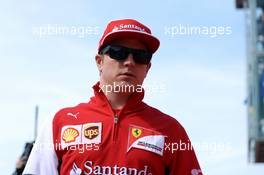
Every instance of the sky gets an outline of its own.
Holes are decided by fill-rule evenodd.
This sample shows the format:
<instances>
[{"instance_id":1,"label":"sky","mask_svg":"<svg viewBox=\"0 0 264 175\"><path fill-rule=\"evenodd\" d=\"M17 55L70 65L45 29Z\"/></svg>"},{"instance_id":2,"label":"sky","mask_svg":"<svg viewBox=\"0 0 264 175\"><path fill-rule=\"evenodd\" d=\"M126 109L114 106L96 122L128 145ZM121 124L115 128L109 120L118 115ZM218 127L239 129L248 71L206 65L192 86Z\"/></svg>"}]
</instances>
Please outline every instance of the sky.
<instances>
[{"instance_id":1,"label":"sky","mask_svg":"<svg viewBox=\"0 0 264 175\"><path fill-rule=\"evenodd\" d=\"M99 78L94 59L97 50L98 42L107 23L112 20L130 18L135 19L149 26L153 34L160 39L161 44L159 49L153 58L151 69L145 81L146 93L144 101L177 119L184 127L193 143L197 143L196 153L205 175L231 175L235 174L246 175L261 175L264 171L264 164L248 164L247 159L247 116L244 102L246 98L246 46L245 15L243 11L235 9L235 0L213 1L209 0L193 1L166 0L144 1L137 0L131 1L123 1L119 0L107 1L100 0L96 1L80 0L73 1L49 0L44 1L34 0L27 0L23 1L13 0L6 1L0 0L0 76L1 84L0 89L1 137L0 166L1 174L11 174L15 168L15 163L23 150L25 142L33 140L34 136L34 115L35 105L39 105L39 128L60 109L67 106L74 106L81 102L87 102L92 95L92 85L96 83ZM192 27L197 27L203 31L199 33L190 33L186 32ZM71 30L70 32L55 32L60 28L64 28ZM216 27L219 31L215 32Z\"/></svg>"}]
</instances>

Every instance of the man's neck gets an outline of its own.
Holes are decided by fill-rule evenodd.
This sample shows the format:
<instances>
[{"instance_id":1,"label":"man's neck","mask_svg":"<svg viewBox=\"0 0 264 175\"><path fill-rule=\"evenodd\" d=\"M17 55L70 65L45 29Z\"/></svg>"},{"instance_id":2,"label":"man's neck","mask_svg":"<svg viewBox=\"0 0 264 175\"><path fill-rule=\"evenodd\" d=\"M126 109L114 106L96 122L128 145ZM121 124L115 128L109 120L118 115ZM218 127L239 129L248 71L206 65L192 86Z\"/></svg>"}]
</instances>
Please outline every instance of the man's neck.
<instances>
[{"instance_id":1,"label":"man's neck","mask_svg":"<svg viewBox=\"0 0 264 175\"><path fill-rule=\"evenodd\" d=\"M128 100L131 94L126 94L118 93L110 92L112 93L108 93L106 94L105 92L105 94L107 98L113 109L122 109L124 107Z\"/></svg>"},{"instance_id":2,"label":"man's neck","mask_svg":"<svg viewBox=\"0 0 264 175\"><path fill-rule=\"evenodd\" d=\"M125 105L127 102L129 98L132 94L134 92L116 92L112 90L113 91L108 91L110 90L104 87L108 87L104 84L100 83L100 87L104 93L108 100L113 110L114 109L122 109Z\"/></svg>"}]
</instances>

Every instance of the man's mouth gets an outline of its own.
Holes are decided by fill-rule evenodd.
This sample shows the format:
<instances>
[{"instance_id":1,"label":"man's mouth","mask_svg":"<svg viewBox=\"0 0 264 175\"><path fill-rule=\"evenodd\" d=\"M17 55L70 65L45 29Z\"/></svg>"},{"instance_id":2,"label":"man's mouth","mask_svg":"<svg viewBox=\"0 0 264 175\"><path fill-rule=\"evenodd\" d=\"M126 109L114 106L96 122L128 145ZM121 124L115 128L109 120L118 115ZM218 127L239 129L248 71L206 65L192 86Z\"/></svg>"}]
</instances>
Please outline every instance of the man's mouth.
<instances>
[{"instance_id":1,"label":"man's mouth","mask_svg":"<svg viewBox=\"0 0 264 175\"><path fill-rule=\"evenodd\" d=\"M129 72L127 72L118 74L120 76L124 76L135 77L135 75Z\"/></svg>"}]
</instances>

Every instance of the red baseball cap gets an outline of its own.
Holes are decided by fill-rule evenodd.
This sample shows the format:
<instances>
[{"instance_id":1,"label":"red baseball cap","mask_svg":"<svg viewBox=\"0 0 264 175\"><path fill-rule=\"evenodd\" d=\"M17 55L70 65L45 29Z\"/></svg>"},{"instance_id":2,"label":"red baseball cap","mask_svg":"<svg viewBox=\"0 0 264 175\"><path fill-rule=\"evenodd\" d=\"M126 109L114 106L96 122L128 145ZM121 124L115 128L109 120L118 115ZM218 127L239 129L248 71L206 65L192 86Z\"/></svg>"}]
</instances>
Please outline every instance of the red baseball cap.
<instances>
[{"instance_id":1,"label":"red baseball cap","mask_svg":"<svg viewBox=\"0 0 264 175\"><path fill-rule=\"evenodd\" d=\"M98 54L102 47L108 44L109 44L114 40L121 37L128 37L135 38L143 42L147 47L150 52L153 53L159 48L160 43L158 39L151 34L151 31L148 27L141 23L135 20L131 19L122 19L124 20L119 20L111 21L107 26L99 43L98 52Z\"/></svg>"}]
</instances>

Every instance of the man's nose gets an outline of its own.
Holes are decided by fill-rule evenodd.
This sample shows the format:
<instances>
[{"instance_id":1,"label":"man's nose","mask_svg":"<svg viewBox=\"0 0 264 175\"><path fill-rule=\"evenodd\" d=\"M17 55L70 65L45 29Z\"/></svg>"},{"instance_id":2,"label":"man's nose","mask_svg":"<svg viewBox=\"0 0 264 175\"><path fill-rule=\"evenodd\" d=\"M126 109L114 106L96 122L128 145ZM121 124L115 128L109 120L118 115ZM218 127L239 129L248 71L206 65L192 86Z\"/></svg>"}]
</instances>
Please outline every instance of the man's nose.
<instances>
[{"instance_id":1,"label":"man's nose","mask_svg":"<svg viewBox=\"0 0 264 175\"><path fill-rule=\"evenodd\" d=\"M135 65L135 62L133 58L133 55L130 53L126 59L125 58L124 65Z\"/></svg>"}]
</instances>

